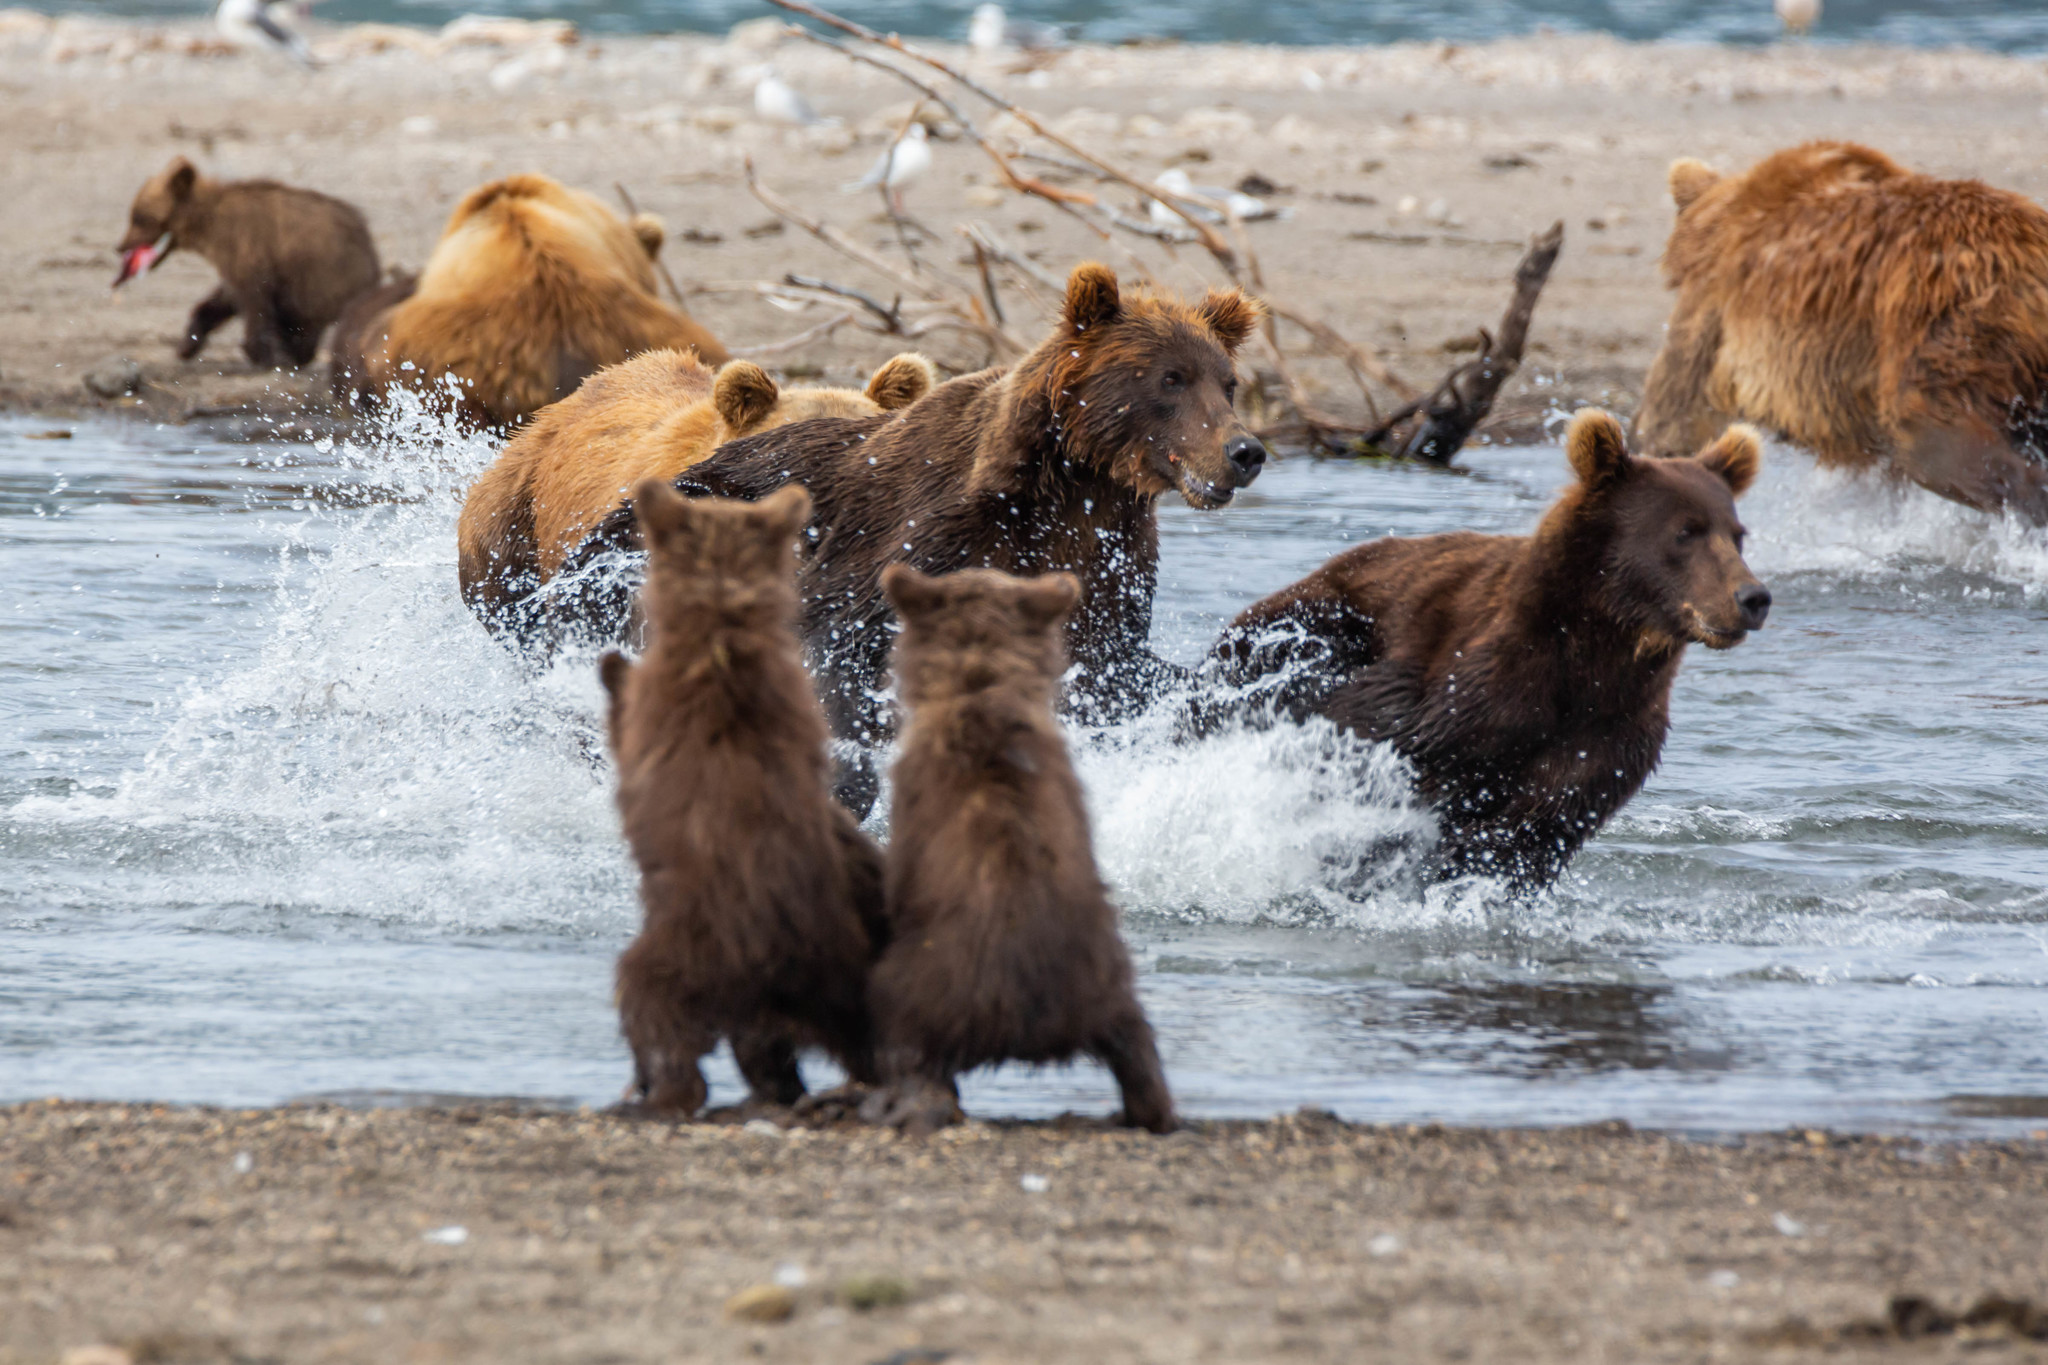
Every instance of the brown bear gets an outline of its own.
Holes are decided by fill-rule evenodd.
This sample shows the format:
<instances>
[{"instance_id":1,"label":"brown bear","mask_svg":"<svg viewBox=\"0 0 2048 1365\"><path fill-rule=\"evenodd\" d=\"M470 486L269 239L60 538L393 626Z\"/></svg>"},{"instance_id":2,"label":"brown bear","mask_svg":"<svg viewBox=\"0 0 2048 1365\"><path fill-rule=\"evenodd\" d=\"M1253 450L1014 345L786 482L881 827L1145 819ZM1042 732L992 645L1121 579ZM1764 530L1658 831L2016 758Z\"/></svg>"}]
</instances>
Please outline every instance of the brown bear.
<instances>
[{"instance_id":1,"label":"brown bear","mask_svg":"<svg viewBox=\"0 0 2048 1365\"><path fill-rule=\"evenodd\" d=\"M875 965L870 987L877 1065L885 1086L863 1105L863 1117L925 1133L959 1118L956 1076L1007 1059L1039 1064L1090 1054L1109 1067L1123 1092L1122 1122L1162 1133L1175 1127L1174 1111L1149 1024L1136 996L1131 965L1096 865L1085 804L1052 706L1066 662L1062 628L1081 595L1079 580L1063 572L1027 580L980 568L930 578L899 562L883 571L882 585L903 626L894 649L898 696L909 712L894 780L885 895L891 942Z\"/></svg>"},{"instance_id":2,"label":"brown bear","mask_svg":"<svg viewBox=\"0 0 2048 1365\"><path fill-rule=\"evenodd\" d=\"M883 568L899 560L931 573L986 566L1026 576L1064 569L1080 578L1081 600L1067 627L1067 646L1080 671L1063 701L1086 715L1108 717L1147 701L1171 670L1147 649L1158 557L1156 500L1171 489L1197 508L1220 508L1257 476L1267 453L1234 412L1234 353L1258 323L1259 305L1236 290L1210 292L1197 304L1121 294L1113 271L1086 263L1070 274L1060 320L1044 342L1008 370L992 369L949 380L899 416L812 421L732 442L675 480L686 494L757 498L790 481L805 484L816 503L811 533L801 544L805 636L835 736L866 746L886 739L892 724L879 696L887 657L891 611L879 584ZM601 522L564 568L598 572L632 546L632 523L623 508ZM601 635L624 629L631 598L614 588L585 594L565 608ZM865 757L841 784L841 795L863 814L874 798L874 774Z\"/></svg>"},{"instance_id":3,"label":"brown bear","mask_svg":"<svg viewBox=\"0 0 2048 1365\"><path fill-rule=\"evenodd\" d=\"M459 571L463 597L490 628L530 634L523 605L532 592L554 576L571 549L644 478L671 479L730 439L804 420L828 416L869 416L906 407L932 388L937 376L930 360L912 352L896 356L874 372L865 389L805 388L782 390L767 372L749 361L734 361L716 373L687 352L651 351L595 373L568 397L539 411L468 491L458 525Z\"/></svg>"},{"instance_id":4,"label":"brown bear","mask_svg":"<svg viewBox=\"0 0 2048 1365\"><path fill-rule=\"evenodd\" d=\"M1485 873L1526 892L1550 884L1585 840L1640 789L1658 761L1667 732L1669 694L1687 643L1730 649L1763 624L1772 599L1741 558L1744 532L1733 505L1760 467L1756 432L1735 426L1693 458L1640 459L1629 456L1618 421L1591 408L1573 418L1566 444L1575 479L1528 537L1456 533L1372 541L1343 552L1306 578L1242 612L1214 648L1224 680L1241 688L1258 683L1280 712L1297 720L1316 713L1367 739L1388 741L1414 768L1417 793L1435 808L1441 833L1432 868L1440 879Z\"/></svg>"},{"instance_id":5,"label":"brown bear","mask_svg":"<svg viewBox=\"0 0 2048 1365\"><path fill-rule=\"evenodd\" d=\"M1678 292L1664 344L1651 369L1633 434L1650 455L1690 452L1732 419L1754 421L1813 451L1823 466L1888 468L1942 496L1982 509L2008 508L2037 524L2048 523L2048 213L2018 194L1970 180L1943 180L1910 172L1879 152L1847 142L1814 142L1773 154L1742 174L1722 177L1695 159L1675 162L1668 178L1678 214L1662 263L1667 283Z\"/></svg>"},{"instance_id":6,"label":"brown bear","mask_svg":"<svg viewBox=\"0 0 2048 1365\"><path fill-rule=\"evenodd\" d=\"M865 988L870 964L884 940L881 854L829 795L825 727L796 641L793 540L809 515L809 499L794 486L757 504L686 500L651 479L635 498L652 561L646 588L649 646L638 665L609 653L602 664L625 835L641 868L645 926L618 962L618 1004L635 1065L632 1093L654 1114L687 1118L707 1095L698 1059L727 1037L755 1103L790 1105L804 1094L795 1057L800 1046L823 1047L858 1080L873 1076Z\"/></svg>"},{"instance_id":7,"label":"brown bear","mask_svg":"<svg viewBox=\"0 0 2048 1365\"><path fill-rule=\"evenodd\" d=\"M656 297L653 261L664 239L659 221L644 214L625 224L596 198L534 173L483 184L462 199L409 295L359 322L354 335L337 339L336 396L367 403L396 384L417 389L436 406L451 406L465 422L484 427L507 427L570 393L591 373L644 351L665 348L694 351L706 363L720 364L728 353L699 323Z\"/></svg>"},{"instance_id":8,"label":"brown bear","mask_svg":"<svg viewBox=\"0 0 2048 1365\"><path fill-rule=\"evenodd\" d=\"M219 272L220 286L193 308L176 352L181 360L195 358L213 331L237 315L243 320L243 350L250 363L263 369L310 364L324 332L352 300L378 285L379 258L363 215L354 206L321 193L265 180L223 182L201 175L190 161L180 155L142 187L132 202L128 230L117 247L122 260L115 287L155 267L177 249L189 249L207 260Z\"/></svg>"}]
</instances>

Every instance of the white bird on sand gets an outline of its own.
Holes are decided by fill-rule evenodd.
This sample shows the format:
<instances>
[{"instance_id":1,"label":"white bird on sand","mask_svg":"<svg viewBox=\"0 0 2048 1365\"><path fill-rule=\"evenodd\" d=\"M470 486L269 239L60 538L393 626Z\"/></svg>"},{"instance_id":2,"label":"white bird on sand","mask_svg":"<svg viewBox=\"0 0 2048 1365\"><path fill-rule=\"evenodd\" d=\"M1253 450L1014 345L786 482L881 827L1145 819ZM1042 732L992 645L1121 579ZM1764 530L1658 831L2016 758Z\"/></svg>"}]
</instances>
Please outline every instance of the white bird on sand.
<instances>
[{"instance_id":1,"label":"white bird on sand","mask_svg":"<svg viewBox=\"0 0 2048 1365\"><path fill-rule=\"evenodd\" d=\"M310 69L319 65L305 39L294 27L296 18L303 17L301 8L290 0L220 0L214 12L215 27L222 36L238 46L252 50L268 50L284 55Z\"/></svg>"},{"instance_id":2,"label":"white bird on sand","mask_svg":"<svg viewBox=\"0 0 2048 1365\"><path fill-rule=\"evenodd\" d=\"M882 185L888 193L891 204L899 214L902 210L902 190L926 172L932 163L927 130L922 122L912 121L902 135L895 140L861 179L842 188L849 193Z\"/></svg>"},{"instance_id":3,"label":"white bird on sand","mask_svg":"<svg viewBox=\"0 0 2048 1365\"><path fill-rule=\"evenodd\" d=\"M753 101L756 114L766 121L798 126L811 126L834 121L819 115L802 94L782 79L773 67L764 67L754 88Z\"/></svg>"},{"instance_id":4,"label":"white bird on sand","mask_svg":"<svg viewBox=\"0 0 2048 1365\"><path fill-rule=\"evenodd\" d=\"M1060 26L1028 20L1009 20L1001 5L985 3L978 6L971 17L968 38L970 46L984 56L997 54L1006 49L1020 49L1033 52L1049 51L1065 47L1069 41L1067 31Z\"/></svg>"},{"instance_id":5,"label":"white bird on sand","mask_svg":"<svg viewBox=\"0 0 2048 1365\"><path fill-rule=\"evenodd\" d=\"M1821 16L1823 0L1774 0L1774 8L1777 16L1785 28L1795 34L1803 34L1812 28Z\"/></svg>"},{"instance_id":6,"label":"white bird on sand","mask_svg":"<svg viewBox=\"0 0 2048 1365\"><path fill-rule=\"evenodd\" d=\"M1281 217L1281 211L1255 197L1227 187L1193 184L1185 170L1177 167L1165 171L1155 178L1155 185L1178 198L1206 201L1225 207L1242 222ZM1149 200L1150 217L1156 226L1177 227L1183 222L1181 216L1156 199ZM1196 205L1188 207L1193 216L1208 222L1222 222L1227 219L1223 209Z\"/></svg>"}]
</instances>

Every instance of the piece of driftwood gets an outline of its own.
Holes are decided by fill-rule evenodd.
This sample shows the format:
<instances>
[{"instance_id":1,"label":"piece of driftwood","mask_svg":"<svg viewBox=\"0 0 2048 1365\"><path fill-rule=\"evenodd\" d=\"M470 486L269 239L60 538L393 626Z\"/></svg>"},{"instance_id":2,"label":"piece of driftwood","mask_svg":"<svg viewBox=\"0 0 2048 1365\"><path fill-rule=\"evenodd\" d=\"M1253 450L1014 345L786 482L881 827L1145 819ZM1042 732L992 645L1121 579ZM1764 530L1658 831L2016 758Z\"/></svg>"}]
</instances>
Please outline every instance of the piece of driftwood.
<instances>
[{"instance_id":1,"label":"piece of driftwood","mask_svg":"<svg viewBox=\"0 0 2048 1365\"><path fill-rule=\"evenodd\" d=\"M1560 220L1533 240L1517 268L1514 293L1496 336L1481 330L1482 343L1475 358L1457 366L1429 393L1394 410L1377 426L1346 441L1331 441L1332 431L1318 434L1321 442L1355 453L1384 453L1447 466L1489 412L1503 382L1519 366L1535 306L1563 244L1563 225Z\"/></svg>"}]
</instances>

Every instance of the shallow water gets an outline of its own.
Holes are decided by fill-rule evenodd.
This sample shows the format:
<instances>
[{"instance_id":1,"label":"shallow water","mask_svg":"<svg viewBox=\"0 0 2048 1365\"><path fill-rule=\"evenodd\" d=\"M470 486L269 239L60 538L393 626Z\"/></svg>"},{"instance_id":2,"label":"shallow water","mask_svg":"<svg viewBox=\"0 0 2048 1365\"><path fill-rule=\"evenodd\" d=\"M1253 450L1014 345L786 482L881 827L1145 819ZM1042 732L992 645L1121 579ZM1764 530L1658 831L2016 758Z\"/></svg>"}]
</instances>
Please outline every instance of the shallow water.
<instances>
[{"instance_id":1,"label":"shallow water","mask_svg":"<svg viewBox=\"0 0 2048 1365\"><path fill-rule=\"evenodd\" d=\"M1104 868L1119 897L1177 1096L1193 1115L1261 1115L1314 1103L1363 1120L1550 1123L1609 1118L1692 1130L1832 1124L1972 1132L2042 1126L2048 1103L2048 538L1914 493L1819 473L1798 453L1775 448L1745 507L1755 567L1777 594L1772 623L1739 650L1687 659L1663 768L1546 899L1515 908L1476 885L1415 894L1377 852L1427 827L1385 757L1321 731L1234 735L1177 748L1165 716L1080 739ZM452 526L460 491L490 450L417 436L383 450L233 444L187 429L87 424L70 440L28 440L45 423L0 421L0 1100L49 1095L266 1103L305 1093L389 1089L609 1101L627 1076L609 1000L609 968L638 916L595 739L599 688L582 661L531 679L473 623L455 595ZM1556 448L1471 451L1463 471L1286 460L1220 515L1168 510L1156 643L1192 662L1226 615L1360 538L1452 528L1526 530L1565 476ZM1113 1107L1105 1076L1089 1068L985 1073L966 1087L976 1113L1036 1115ZM720 1065L713 1098L737 1097L733 1072Z\"/></svg>"},{"instance_id":2,"label":"shallow water","mask_svg":"<svg viewBox=\"0 0 2048 1365\"><path fill-rule=\"evenodd\" d=\"M1407 40L1471 42L1538 31L1605 32L1636 40L1769 42L1781 33L1769 0L1456 0L1286 0L1252 6L1231 0L1013 0L1004 7L1010 16L1063 24L1084 40L1103 42L1147 38L1299 44L1358 44ZM1826 0L1815 42L1881 42L1924 47L1965 45L2017 52L2048 51L2048 10L2034 0ZM469 12L562 17L599 32L723 31L735 23L775 12L760 0L321 0L318 17L329 22L440 23ZM962 41L977 0L849 0L826 7L883 30ZM71 0L54 8L95 13L189 16L196 11L189 0Z\"/></svg>"}]
</instances>

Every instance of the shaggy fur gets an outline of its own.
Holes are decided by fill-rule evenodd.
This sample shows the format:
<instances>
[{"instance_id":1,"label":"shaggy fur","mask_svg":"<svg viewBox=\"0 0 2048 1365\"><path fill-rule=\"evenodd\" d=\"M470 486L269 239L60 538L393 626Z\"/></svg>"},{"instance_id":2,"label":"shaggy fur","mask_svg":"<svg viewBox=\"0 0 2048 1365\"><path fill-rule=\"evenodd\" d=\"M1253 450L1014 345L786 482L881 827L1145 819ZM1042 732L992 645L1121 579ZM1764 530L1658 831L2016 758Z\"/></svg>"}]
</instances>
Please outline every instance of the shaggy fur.
<instances>
[{"instance_id":1,"label":"shaggy fur","mask_svg":"<svg viewBox=\"0 0 2048 1365\"><path fill-rule=\"evenodd\" d=\"M212 331L238 315L244 322L243 350L251 364L264 368L307 365L314 359L322 334L352 300L377 286L381 268L365 219L354 206L323 194L264 180L221 182L202 175L181 155L143 186L132 203L128 229L116 250L124 254L170 235L164 255L179 249L191 250L212 264L220 276L219 286L193 309L176 352L182 360L196 357Z\"/></svg>"},{"instance_id":2,"label":"shaggy fur","mask_svg":"<svg viewBox=\"0 0 2048 1365\"><path fill-rule=\"evenodd\" d=\"M1627 454L1619 424L1603 411L1585 410L1571 425L1567 446L1577 478L1527 538L1459 533L1369 542L1338 555L1313 574L1245 611L1214 650L1227 680L1240 686L1265 678L1286 715L1321 714L1365 738L1389 741L1414 766L1418 793L1436 809L1441 831L1436 870L1441 878L1488 873L1525 890L1546 886L1605 821L1639 790L1657 763L1668 728L1668 697L1687 643L1730 649L1764 621L1771 598L1740 557L1744 533L1732 501L1753 481L1759 462L1757 435L1734 427L1694 458L1645 461Z\"/></svg>"},{"instance_id":3,"label":"shaggy fur","mask_svg":"<svg viewBox=\"0 0 2048 1365\"><path fill-rule=\"evenodd\" d=\"M448 401L445 378L453 375L463 386L454 407L463 420L479 426L506 426L571 393L591 373L644 351L665 348L693 351L707 363L723 363L727 352L700 325L656 296L652 261L663 241L659 221L644 215L624 224L597 198L533 173L496 181L471 191L457 207L410 296L361 322L360 331L335 346L355 363L334 369L336 395L367 402L396 384L416 388L437 405Z\"/></svg>"},{"instance_id":4,"label":"shaggy fur","mask_svg":"<svg viewBox=\"0 0 2048 1365\"><path fill-rule=\"evenodd\" d=\"M1664 257L1665 279L1678 292L1665 343L1650 372L1635 432L1640 447L1655 455L1694 450L1730 419L1758 421L1809 449L1827 466L1886 468L1946 497L1987 510L2008 507L2040 525L2048 516L2048 212L2022 196L1973 181L1940 180L1908 171L1880 153L1848 142L1815 142L1774 154L1741 175L1722 177L1695 160L1673 165L1669 183L1679 214Z\"/></svg>"},{"instance_id":5,"label":"shaggy fur","mask_svg":"<svg viewBox=\"0 0 2048 1365\"><path fill-rule=\"evenodd\" d=\"M464 598L489 627L523 635L532 627L521 607L533 591L556 575L568 553L603 516L625 502L631 489L644 478L668 480L706 458L727 440L809 419L831 416L871 416L907 406L932 388L937 378L930 360L914 353L898 354L874 373L864 391L839 388L782 388L753 362L733 361L716 374L692 355L666 350L645 353L592 375L573 394L536 414L469 490L458 526L459 570Z\"/></svg>"},{"instance_id":6,"label":"shaggy fur","mask_svg":"<svg viewBox=\"0 0 2048 1365\"><path fill-rule=\"evenodd\" d=\"M1134 993L1132 968L1097 870L1083 797L1051 707L1066 660L1060 632L1081 591L1068 573L1024 580L982 569L929 578L900 563L884 572L883 585L904 626L895 650L898 693L911 714L896 767L886 901L893 942L876 965L870 988L883 1090L863 1110L875 1120L925 1132L959 1117L955 1076L1000 1061L1063 1062L1085 1052L1108 1064L1123 1091L1125 1123L1163 1133L1174 1127L1173 1107L1148 1023Z\"/></svg>"},{"instance_id":7,"label":"shaggy fur","mask_svg":"<svg viewBox=\"0 0 2048 1365\"><path fill-rule=\"evenodd\" d=\"M1154 694L1165 669L1147 650L1157 563L1156 499L1171 489L1199 508L1220 507L1256 476L1266 453L1234 413L1233 354L1258 323L1259 306L1236 291L1212 292L1196 304L1121 295L1113 272L1090 263L1071 273L1060 322L1044 342L1009 370L990 370L949 380L895 418L814 421L730 443L676 481L689 494L757 498L789 481L805 483L817 504L800 583L805 609L803 629L835 736L869 746L886 738L893 723L877 699L886 663L891 612L880 586L882 569L899 560L930 573L985 566L1024 575L1063 570L1078 575L1082 597L1067 629L1067 646L1081 673L1068 699L1103 714L1129 708ZM617 512L599 526L571 562L588 562L632 545L627 517ZM624 629L623 602L615 595L583 606L600 632ZM863 770L842 784L841 796L863 812L873 800L872 774Z\"/></svg>"},{"instance_id":8,"label":"shaggy fur","mask_svg":"<svg viewBox=\"0 0 2048 1365\"><path fill-rule=\"evenodd\" d=\"M628 842L641 868L645 926L618 962L618 1003L635 1064L633 1090L651 1113L688 1117L706 1098L698 1059L725 1036L757 1103L790 1104L804 1093L795 1058L802 1045L824 1047L857 1079L873 1075L865 992L869 963L886 940L879 853L827 792L826 732L796 642L793 539L809 514L809 499L796 487L754 505L688 501L650 480L635 500L652 555L647 589L648 651L637 665L607 654L601 674L611 698L608 730L619 773L618 801Z\"/></svg>"}]
</instances>

